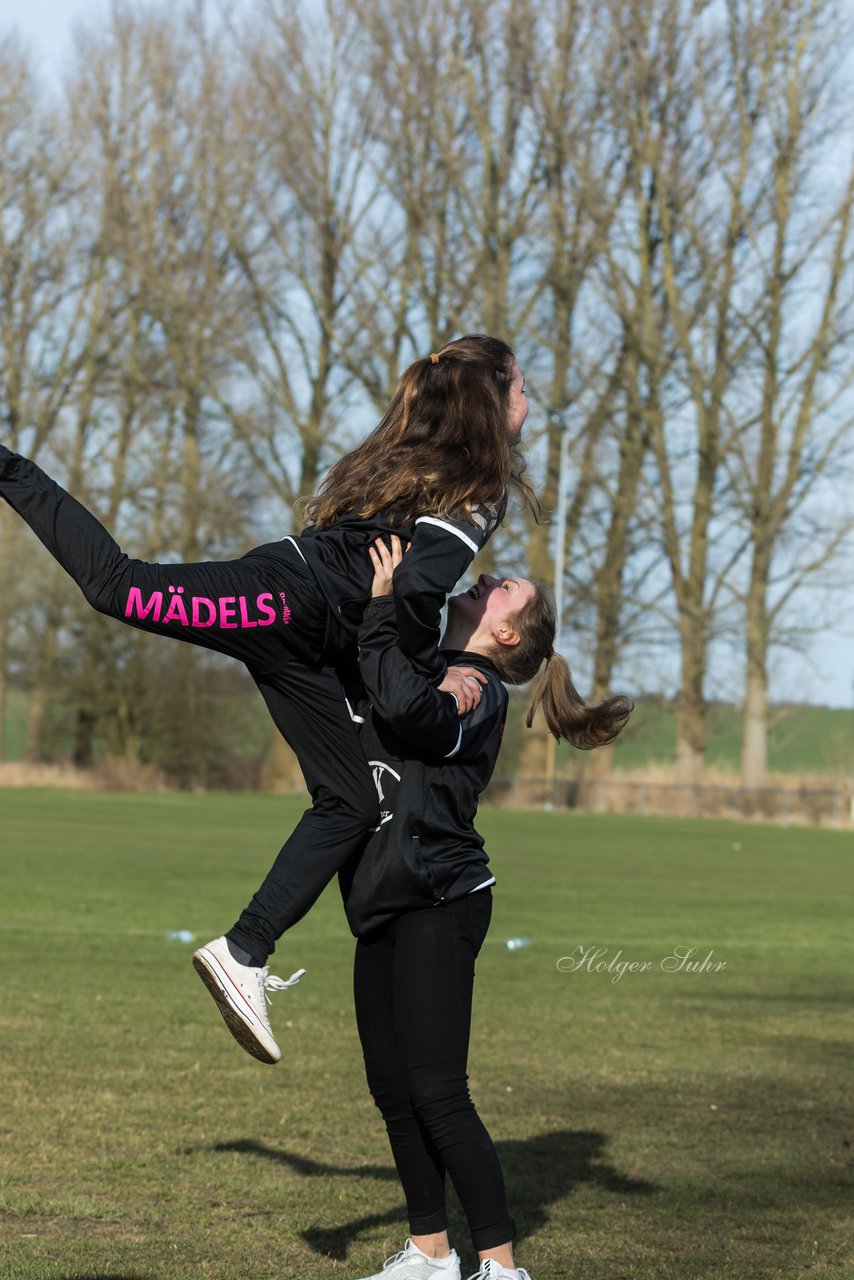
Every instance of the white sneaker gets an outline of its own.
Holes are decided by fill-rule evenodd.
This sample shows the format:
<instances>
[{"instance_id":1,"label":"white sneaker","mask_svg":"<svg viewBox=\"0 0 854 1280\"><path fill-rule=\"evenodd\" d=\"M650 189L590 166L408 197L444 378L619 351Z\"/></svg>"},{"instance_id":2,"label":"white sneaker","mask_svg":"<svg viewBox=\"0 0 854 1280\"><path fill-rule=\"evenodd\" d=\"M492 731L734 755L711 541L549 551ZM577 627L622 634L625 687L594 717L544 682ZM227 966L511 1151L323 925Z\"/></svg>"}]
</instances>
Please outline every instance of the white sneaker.
<instances>
[{"instance_id":1,"label":"white sneaker","mask_svg":"<svg viewBox=\"0 0 854 1280\"><path fill-rule=\"evenodd\" d=\"M528 1272L522 1268L514 1269L505 1268L494 1259L487 1259L481 1262L480 1269L468 1280L518 1280L532 1280Z\"/></svg>"},{"instance_id":2,"label":"white sneaker","mask_svg":"<svg viewBox=\"0 0 854 1280\"><path fill-rule=\"evenodd\" d=\"M285 989L296 984L306 970L300 968L286 981L270 975L267 967L261 968L239 964L231 955L226 939L223 935L200 948L193 956L194 967L212 995L232 1035L247 1052L260 1061L273 1064L281 1059L281 1052L272 1032L266 1009L269 1000L268 991Z\"/></svg>"},{"instance_id":3,"label":"white sneaker","mask_svg":"<svg viewBox=\"0 0 854 1280\"><path fill-rule=\"evenodd\" d=\"M429 1258L408 1238L403 1250L386 1260L381 1272L362 1280L461 1280L460 1262L455 1250L451 1251L450 1257L440 1261Z\"/></svg>"}]
</instances>

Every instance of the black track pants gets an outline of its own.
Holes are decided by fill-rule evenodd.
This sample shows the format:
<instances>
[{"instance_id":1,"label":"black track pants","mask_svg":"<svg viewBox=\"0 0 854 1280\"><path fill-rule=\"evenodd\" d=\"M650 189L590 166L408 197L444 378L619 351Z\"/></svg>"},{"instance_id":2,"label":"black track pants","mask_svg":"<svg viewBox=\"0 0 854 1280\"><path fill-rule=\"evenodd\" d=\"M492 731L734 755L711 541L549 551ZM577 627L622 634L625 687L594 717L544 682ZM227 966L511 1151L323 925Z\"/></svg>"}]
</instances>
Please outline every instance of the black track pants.
<instances>
[{"instance_id":1,"label":"black track pants","mask_svg":"<svg viewBox=\"0 0 854 1280\"><path fill-rule=\"evenodd\" d=\"M260 547L238 560L219 563L154 564L128 558L97 519L34 464L0 446L0 494L23 518L98 611L139 629L202 646L242 661L255 679L276 725L297 754L313 804L280 852L265 882L229 935L262 964L282 933L305 914L338 869L363 843L378 819L376 791L334 667L323 660L327 609L315 579L290 539Z\"/></svg>"},{"instance_id":2,"label":"black track pants","mask_svg":"<svg viewBox=\"0 0 854 1280\"><path fill-rule=\"evenodd\" d=\"M401 916L375 940L357 942L354 972L355 1008L370 1091L383 1117L407 1202L410 1232L418 1236L446 1230L445 1173L449 1175L466 1215L475 1249L486 1250L512 1240L516 1227L508 1211L501 1169L496 1150L468 1095L467 1064L475 960L488 929L491 912L491 892L485 888L453 902L413 911Z\"/></svg>"}]
</instances>

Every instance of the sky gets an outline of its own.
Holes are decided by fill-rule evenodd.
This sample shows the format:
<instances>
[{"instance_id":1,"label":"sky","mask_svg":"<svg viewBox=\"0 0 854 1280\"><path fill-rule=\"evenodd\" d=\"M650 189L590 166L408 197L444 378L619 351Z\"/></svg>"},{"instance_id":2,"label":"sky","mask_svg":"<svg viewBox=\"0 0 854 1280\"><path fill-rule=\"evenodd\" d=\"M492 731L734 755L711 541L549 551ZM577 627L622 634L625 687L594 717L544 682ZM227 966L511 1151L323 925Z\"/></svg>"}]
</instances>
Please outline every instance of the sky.
<instances>
[{"instance_id":1,"label":"sky","mask_svg":"<svg viewBox=\"0 0 854 1280\"><path fill-rule=\"evenodd\" d=\"M21 37L36 57L45 75L60 76L64 56L70 46L70 31L74 19L79 16L97 14L103 10L100 4L76 4L55 0L0 0L0 28L5 32L12 28L16 28Z\"/></svg>"},{"instance_id":2,"label":"sky","mask_svg":"<svg viewBox=\"0 0 854 1280\"><path fill-rule=\"evenodd\" d=\"M854 585L841 588L830 610L835 619L815 639L806 654L772 653L770 662L771 676L770 694L774 702L805 702L847 708L854 707ZM106 0L79 0L75 3L64 0L0 0L0 32L15 28L35 57L45 79L60 81L71 46L71 31L76 18L91 19L108 10ZM234 11L236 0L223 0L224 7Z\"/></svg>"}]
</instances>

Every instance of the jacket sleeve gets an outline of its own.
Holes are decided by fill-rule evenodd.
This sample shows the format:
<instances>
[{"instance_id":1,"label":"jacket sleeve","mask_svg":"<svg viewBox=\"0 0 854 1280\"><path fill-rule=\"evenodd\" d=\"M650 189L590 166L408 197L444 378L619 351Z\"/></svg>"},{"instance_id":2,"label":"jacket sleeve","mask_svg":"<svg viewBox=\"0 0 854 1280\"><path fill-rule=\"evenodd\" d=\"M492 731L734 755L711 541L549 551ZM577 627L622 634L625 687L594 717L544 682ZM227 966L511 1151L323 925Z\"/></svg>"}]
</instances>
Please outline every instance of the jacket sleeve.
<instances>
[{"instance_id":1,"label":"jacket sleeve","mask_svg":"<svg viewBox=\"0 0 854 1280\"><path fill-rule=\"evenodd\" d=\"M99 608L107 586L120 573L127 558L109 533L91 513L55 482L34 462L0 445L0 495L28 524L47 549L74 580L94 607Z\"/></svg>"},{"instance_id":2,"label":"jacket sleeve","mask_svg":"<svg viewBox=\"0 0 854 1280\"><path fill-rule=\"evenodd\" d=\"M177 590L175 600L203 597L211 608L218 597L234 602L240 595L258 595L268 589L256 561L248 557L233 561L192 564L170 564L150 563L127 556L97 518L44 472L36 463L0 445L0 495L28 524L38 538L79 587L89 604L101 613L141 630L189 640L245 660L241 628L215 626L208 614L190 619L182 602L179 627L170 626L170 594Z\"/></svg>"},{"instance_id":3,"label":"jacket sleeve","mask_svg":"<svg viewBox=\"0 0 854 1280\"><path fill-rule=\"evenodd\" d=\"M359 632L359 663L362 680L375 711L401 739L424 751L448 758L465 754L469 741L480 738L486 721L503 710L502 695L497 680L482 686L482 696L478 707L464 717L459 717L456 700L451 694L441 692L423 676L418 674L400 648L393 597L385 596L372 599L366 609Z\"/></svg>"},{"instance_id":4,"label":"jacket sleeve","mask_svg":"<svg viewBox=\"0 0 854 1280\"><path fill-rule=\"evenodd\" d=\"M417 518L411 545L394 576L394 598L400 647L418 672L433 683L440 683L447 667L438 650L441 625L441 612L448 596L503 517L503 509L483 504L473 508L471 513L459 512L446 516L425 515Z\"/></svg>"}]
</instances>

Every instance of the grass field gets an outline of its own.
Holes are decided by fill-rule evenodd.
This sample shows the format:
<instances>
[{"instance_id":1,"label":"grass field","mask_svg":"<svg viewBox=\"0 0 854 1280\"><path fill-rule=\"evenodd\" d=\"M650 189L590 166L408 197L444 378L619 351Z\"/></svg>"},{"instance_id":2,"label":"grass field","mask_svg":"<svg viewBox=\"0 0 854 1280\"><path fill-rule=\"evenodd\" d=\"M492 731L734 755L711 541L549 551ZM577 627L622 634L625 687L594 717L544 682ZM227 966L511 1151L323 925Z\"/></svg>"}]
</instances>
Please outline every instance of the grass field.
<instances>
[{"instance_id":1,"label":"grass field","mask_svg":"<svg viewBox=\"0 0 854 1280\"><path fill-rule=\"evenodd\" d=\"M502 1152L513 1212L520 1227L517 1258L536 1280L838 1280L854 1276L854 1119L851 1108L854 845L849 834L705 823L487 811L481 816L498 880L493 927L479 961L471 1060L471 1091ZM7 791L2 793L0 1075L0 1277L19 1280L313 1280L370 1275L407 1235L402 1199L378 1114L365 1089L349 993L352 945L333 889L277 951L273 972L309 971L299 987L276 996L272 1014L286 1056L274 1069L252 1061L232 1042L190 965L190 947L166 938L170 930L188 929L204 940L230 925L298 811L299 803L262 796L119 795ZM650 961L646 972L559 971L558 961L594 944L607 950L604 960ZM727 965L718 972L664 972L659 962L682 944ZM475 1256L452 1199L452 1237L472 1272ZM531 937L531 948L511 953L501 944L512 934Z\"/></svg>"}]
</instances>

